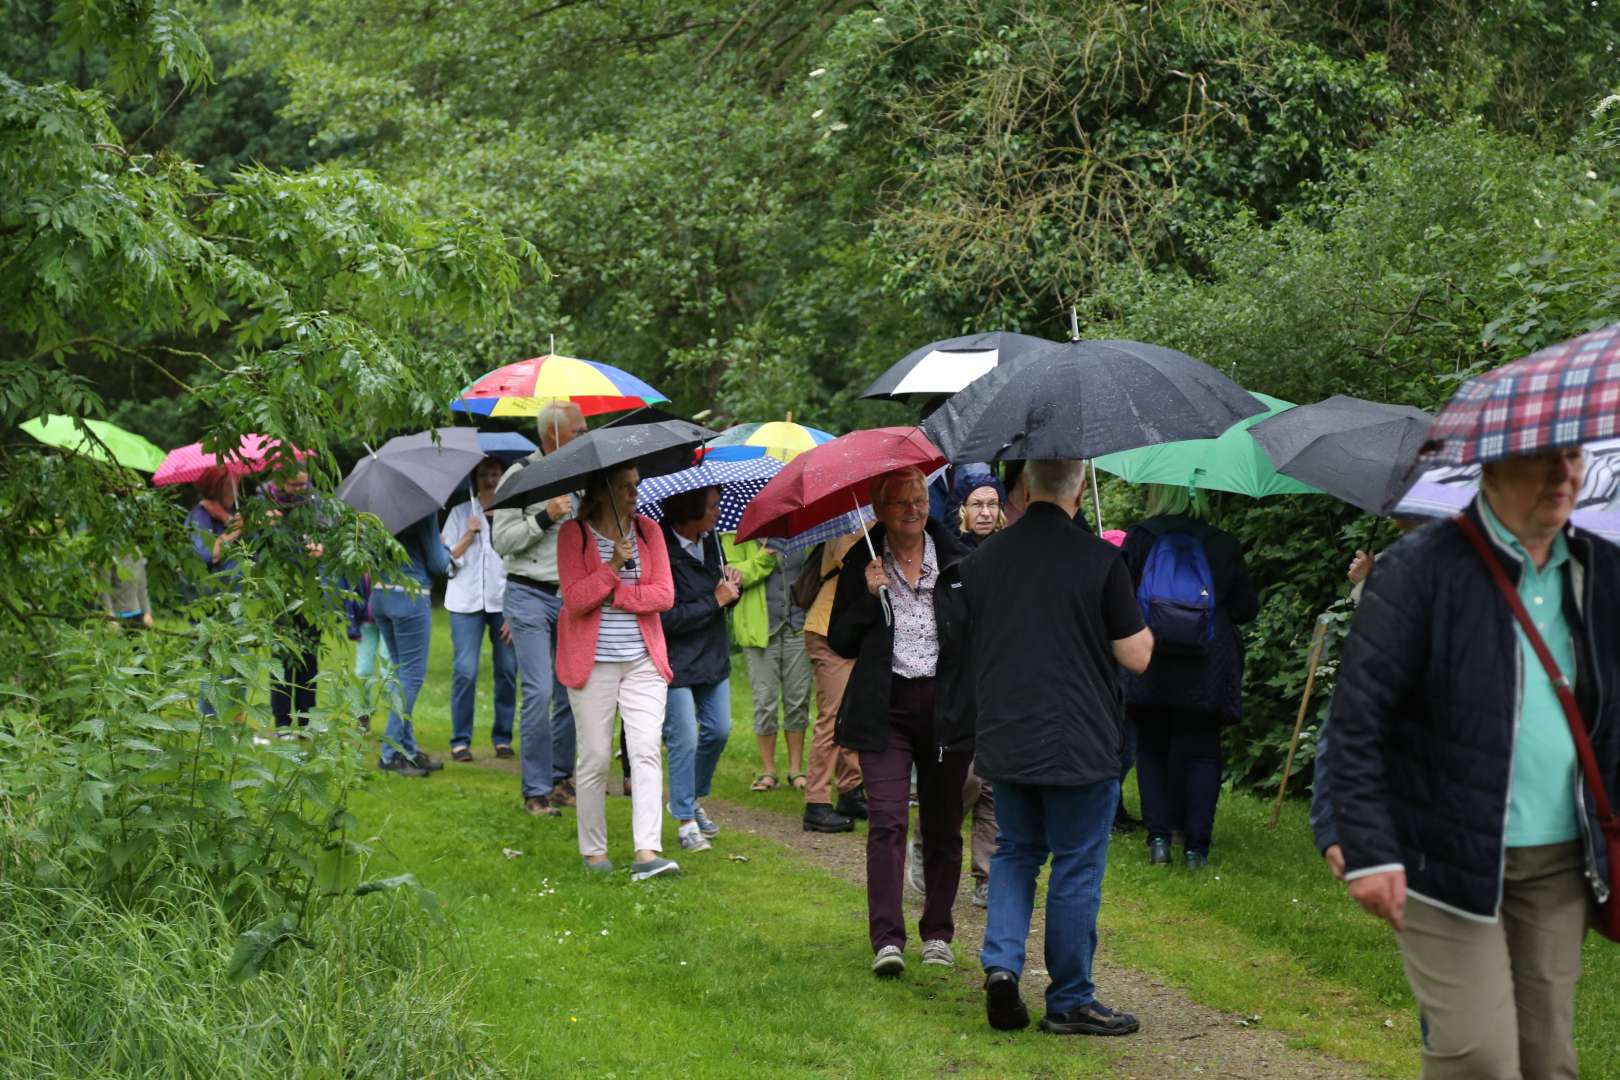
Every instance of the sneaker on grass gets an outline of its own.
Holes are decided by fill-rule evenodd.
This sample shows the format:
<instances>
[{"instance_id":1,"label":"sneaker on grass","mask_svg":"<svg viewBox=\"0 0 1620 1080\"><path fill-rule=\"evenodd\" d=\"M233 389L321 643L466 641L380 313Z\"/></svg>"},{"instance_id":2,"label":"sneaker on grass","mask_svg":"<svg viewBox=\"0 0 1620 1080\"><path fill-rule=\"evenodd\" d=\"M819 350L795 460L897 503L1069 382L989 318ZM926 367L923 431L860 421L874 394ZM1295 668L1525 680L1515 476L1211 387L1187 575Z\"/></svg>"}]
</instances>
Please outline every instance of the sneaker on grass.
<instances>
[{"instance_id":1,"label":"sneaker on grass","mask_svg":"<svg viewBox=\"0 0 1620 1080\"><path fill-rule=\"evenodd\" d=\"M710 850L712 846L709 841L702 833L698 822L694 821L678 826L678 840L683 851L692 852L698 852Z\"/></svg>"},{"instance_id":2,"label":"sneaker on grass","mask_svg":"<svg viewBox=\"0 0 1620 1080\"><path fill-rule=\"evenodd\" d=\"M711 819L700 804L694 804L694 819L703 835L710 838L717 836L720 831L720 826Z\"/></svg>"},{"instance_id":3,"label":"sneaker on grass","mask_svg":"<svg viewBox=\"0 0 1620 1080\"><path fill-rule=\"evenodd\" d=\"M428 775L428 770L417 765L413 760L402 755L397 755L386 761L379 760L377 766L379 771L390 772L400 776L409 777L424 777Z\"/></svg>"},{"instance_id":4,"label":"sneaker on grass","mask_svg":"<svg viewBox=\"0 0 1620 1080\"><path fill-rule=\"evenodd\" d=\"M938 939L924 941L922 952L922 963L929 965L953 967L955 960L953 951L949 943Z\"/></svg>"},{"instance_id":5,"label":"sneaker on grass","mask_svg":"<svg viewBox=\"0 0 1620 1080\"><path fill-rule=\"evenodd\" d=\"M631 867L631 880L635 882L644 881L658 876L680 872L677 862L660 857L655 857L649 860L640 862L634 862Z\"/></svg>"},{"instance_id":6,"label":"sneaker on grass","mask_svg":"<svg viewBox=\"0 0 1620 1080\"><path fill-rule=\"evenodd\" d=\"M1133 1034L1139 1030L1139 1021L1130 1014L1115 1011L1100 1002L1095 1001L1064 1013L1049 1013L1039 1022L1041 1030L1056 1034L1071 1035L1117 1036Z\"/></svg>"},{"instance_id":7,"label":"sneaker on grass","mask_svg":"<svg viewBox=\"0 0 1620 1080\"><path fill-rule=\"evenodd\" d=\"M875 975L888 977L897 976L904 971L905 963L902 949L898 946L889 945L883 947L876 953L872 966L872 970Z\"/></svg>"}]
</instances>

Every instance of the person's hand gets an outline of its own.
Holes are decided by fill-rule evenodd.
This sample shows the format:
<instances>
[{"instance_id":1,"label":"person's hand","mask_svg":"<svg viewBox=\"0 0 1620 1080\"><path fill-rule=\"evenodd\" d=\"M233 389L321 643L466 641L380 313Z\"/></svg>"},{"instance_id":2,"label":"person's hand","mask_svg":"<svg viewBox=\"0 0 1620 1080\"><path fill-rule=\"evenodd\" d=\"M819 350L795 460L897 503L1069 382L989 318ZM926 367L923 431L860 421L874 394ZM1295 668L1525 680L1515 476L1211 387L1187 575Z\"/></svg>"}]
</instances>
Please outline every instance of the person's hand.
<instances>
[{"instance_id":1,"label":"person's hand","mask_svg":"<svg viewBox=\"0 0 1620 1080\"><path fill-rule=\"evenodd\" d=\"M153 627L154 623L154 618L151 612L149 611L143 613L141 617L142 625L147 628Z\"/></svg>"},{"instance_id":2,"label":"person's hand","mask_svg":"<svg viewBox=\"0 0 1620 1080\"><path fill-rule=\"evenodd\" d=\"M499 633L501 641L509 646L512 642L511 628L509 622L503 620Z\"/></svg>"},{"instance_id":3,"label":"person's hand","mask_svg":"<svg viewBox=\"0 0 1620 1080\"><path fill-rule=\"evenodd\" d=\"M545 507L545 512L553 523L564 520L573 510L572 496L568 495L560 495L548 501Z\"/></svg>"},{"instance_id":4,"label":"person's hand","mask_svg":"<svg viewBox=\"0 0 1620 1080\"><path fill-rule=\"evenodd\" d=\"M630 538L626 537L614 542L613 556L610 562L611 568L616 571L622 569L633 557L633 546Z\"/></svg>"},{"instance_id":5,"label":"person's hand","mask_svg":"<svg viewBox=\"0 0 1620 1080\"><path fill-rule=\"evenodd\" d=\"M714 590L714 596L717 604L723 608L737 601L741 592L729 578L723 577Z\"/></svg>"},{"instance_id":6,"label":"person's hand","mask_svg":"<svg viewBox=\"0 0 1620 1080\"><path fill-rule=\"evenodd\" d=\"M227 519L225 532L221 534L219 538L222 543L233 543L241 537L243 529L243 521L241 515L237 513L232 515Z\"/></svg>"},{"instance_id":7,"label":"person's hand","mask_svg":"<svg viewBox=\"0 0 1620 1080\"><path fill-rule=\"evenodd\" d=\"M466 528L466 532L467 538L471 538L484 529L485 525L483 517L477 514L470 516Z\"/></svg>"},{"instance_id":8,"label":"person's hand","mask_svg":"<svg viewBox=\"0 0 1620 1080\"><path fill-rule=\"evenodd\" d=\"M1347 575L1350 582L1354 585L1360 585L1366 580L1373 566L1374 559L1367 551L1357 550L1350 564Z\"/></svg>"},{"instance_id":9,"label":"person's hand","mask_svg":"<svg viewBox=\"0 0 1620 1080\"><path fill-rule=\"evenodd\" d=\"M730 582L738 591L739 595L742 587L742 577L740 571L734 567L729 565L722 568L722 575L723 579Z\"/></svg>"},{"instance_id":10,"label":"person's hand","mask_svg":"<svg viewBox=\"0 0 1620 1080\"><path fill-rule=\"evenodd\" d=\"M1337 843L1326 848L1322 853L1332 872L1335 880L1342 882L1344 878L1345 862L1341 846Z\"/></svg>"},{"instance_id":11,"label":"person's hand","mask_svg":"<svg viewBox=\"0 0 1620 1080\"><path fill-rule=\"evenodd\" d=\"M881 559L873 559L868 564L865 571L865 579L869 593L874 596L879 595L880 591L887 586L887 576Z\"/></svg>"},{"instance_id":12,"label":"person's hand","mask_svg":"<svg viewBox=\"0 0 1620 1080\"><path fill-rule=\"evenodd\" d=\"M1404 930L1404 913L1407 897L1405 869L1399 869L1359 877L1348 883L1350 894L1365 910L1386 922L1397 932Z\"/></svg>"}]
</instances>

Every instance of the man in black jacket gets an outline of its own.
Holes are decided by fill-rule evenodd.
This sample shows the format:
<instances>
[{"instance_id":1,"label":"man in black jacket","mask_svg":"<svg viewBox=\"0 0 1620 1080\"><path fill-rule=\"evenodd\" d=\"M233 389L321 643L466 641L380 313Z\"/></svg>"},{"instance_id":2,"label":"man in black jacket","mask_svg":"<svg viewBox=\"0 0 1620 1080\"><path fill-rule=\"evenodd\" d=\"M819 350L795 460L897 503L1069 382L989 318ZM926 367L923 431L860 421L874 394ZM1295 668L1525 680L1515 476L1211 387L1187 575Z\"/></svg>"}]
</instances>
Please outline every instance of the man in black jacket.
<instances>
[{"instance_id":1,"label":"man in black jacket","mask_svg":"<svg viewBox=\"0 0 1620 1080\"><path fill-rule=\"evenodd\" d=\"M1459 522L1444 520L1412 533L1381 555L1369 578L1346 646L1332 706L1326 759L1346 879L1354 899L1397 931L1409 980L1427 1023L1424 1077L1576 1077L1573 1025L1574 993L1591 906L1609 899L1607 863L1593 799L1578 770L1571 730L1550 678ZM1620 697L1611 690L1620 672L1620 550L1567 524L1581 480L1584 456L1577 448L1487 463L1480 494L1465 515L1514 586L1565 678L1572 681L1602 781L1612 792L1620 781Z\"/></svg>"},{"instance_id":2,"label":"man in black jacket","mask_svg":"<svg viewBox=\"0 0 1620 1080\"><path fill-rule=\"evenodd\" d=\"M989 1022L998 1029L1023 1028L1030 1019L1018 991L1039 869L1050 854L1053 864L1048 888L1046 958L1051 977L1041 1029L1060 1034L1124 1035L1138 1030L1137 1020L1097 1002L1091 971L1106 854L1118 799L1123 713L1116 664L1140 674L1151 660L1152 645L1119 551L1075 522L1084 482L1082 461L1032 461L1026 468L1030 505L1019 522L987 539L962 567L969 621L968 662L977 718L977 772L993 784L1001 839L991 864L987 922L982 953Z\"/></svg>"}]
</instances>

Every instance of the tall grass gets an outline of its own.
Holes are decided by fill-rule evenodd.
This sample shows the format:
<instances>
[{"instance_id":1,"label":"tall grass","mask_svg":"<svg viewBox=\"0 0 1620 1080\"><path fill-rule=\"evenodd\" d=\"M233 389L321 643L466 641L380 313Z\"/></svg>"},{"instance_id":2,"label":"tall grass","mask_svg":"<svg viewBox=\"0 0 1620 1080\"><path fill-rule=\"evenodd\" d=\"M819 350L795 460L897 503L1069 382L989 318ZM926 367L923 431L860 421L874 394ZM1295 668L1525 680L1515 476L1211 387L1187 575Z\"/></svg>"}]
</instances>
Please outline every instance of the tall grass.
<instances>
[{"instance_id":1,"label":"tall grass","mask_svg":"<svg viewBox=\"0 0 1620 1080\"><path fill-rule=\"evenodd\" d=\"M0 881L0 1077L151 1078L390 1078L403 1077L484 1078L500 1076L482 1031L465 1020L458 1004L463 988L452 973L449 936L409 889L356 898L345 909L311 921L300 939L285 941L265 962L258 976L237 983L228 972L237 934L220 899L204 888L172 889L131 911L83 890L43 890Z\"/></svg>"}]
</instances>

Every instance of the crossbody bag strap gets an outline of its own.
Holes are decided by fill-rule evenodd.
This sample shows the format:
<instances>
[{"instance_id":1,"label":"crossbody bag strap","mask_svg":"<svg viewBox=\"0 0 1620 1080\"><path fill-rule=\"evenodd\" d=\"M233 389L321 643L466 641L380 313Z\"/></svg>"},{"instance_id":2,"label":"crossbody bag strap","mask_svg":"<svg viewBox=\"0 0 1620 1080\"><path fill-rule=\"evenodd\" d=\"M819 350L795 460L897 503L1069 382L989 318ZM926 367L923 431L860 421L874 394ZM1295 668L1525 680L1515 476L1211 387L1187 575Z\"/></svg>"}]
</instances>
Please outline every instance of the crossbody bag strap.
<instances>
[{"instance_id":1,"label":"crossbody bag strap","mask_svg":"<svg viewBox=\"0 0 1620 1080\"><path fill-rule=\"evenodd\" d=\"M1591 743L1569 680L1564 676L1524 605L1522 599L1476 524L1467 515L1458 515L1455 520L1484 563L1549 677L1564 711L1587 785L1593 794L1601 826L1608 833L1620 829L1603 784Z\"/></svg>"}]
</instances>

